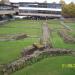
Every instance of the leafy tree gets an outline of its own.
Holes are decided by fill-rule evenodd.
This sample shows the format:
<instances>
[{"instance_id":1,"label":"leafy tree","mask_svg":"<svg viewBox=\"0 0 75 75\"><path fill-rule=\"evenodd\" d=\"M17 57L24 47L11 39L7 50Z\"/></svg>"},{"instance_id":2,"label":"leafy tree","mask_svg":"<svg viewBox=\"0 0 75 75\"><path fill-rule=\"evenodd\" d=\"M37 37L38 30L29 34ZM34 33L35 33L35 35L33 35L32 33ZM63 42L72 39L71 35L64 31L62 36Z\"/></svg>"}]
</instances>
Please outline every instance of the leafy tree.
<instances>
[{"instance_id":1,"label":"leafy tree","mask_svg":"<svg viewBox=\"0 0 75 75\"><path fill-rule=\"evenodd\" d=\"M64 17L68 17L75 18L75 4L72 2L68 4L64 3L66 2L62 0L60 2L62 5L62 14Z\"/></svg>"}]
</instances>

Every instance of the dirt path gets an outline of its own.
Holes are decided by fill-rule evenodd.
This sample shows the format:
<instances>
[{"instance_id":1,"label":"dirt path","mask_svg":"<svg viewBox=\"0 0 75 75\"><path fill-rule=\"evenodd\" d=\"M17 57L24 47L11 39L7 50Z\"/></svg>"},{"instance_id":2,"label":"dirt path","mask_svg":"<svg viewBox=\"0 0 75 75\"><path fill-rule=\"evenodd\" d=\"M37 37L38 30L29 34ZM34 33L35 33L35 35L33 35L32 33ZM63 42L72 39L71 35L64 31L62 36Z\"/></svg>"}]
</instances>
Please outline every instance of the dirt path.
<instances>
[{"instance_id":1,"label":"dirt path","mask_svg":"<svg viewBox=\"0 0 75 75\"><path fill-rule=\"evenodd\" d=\"M52 48L52 45L50 39L50 32L47 22L45 22L42 26L42 36L40 41L42 42L40 43L45 45L45 47L48 47Z\"/></svg>"},{"instance_id":2,"label":"dirt path","mask_svg":"<svg viewBox=\"0 0 75 75\"><path fill-rule=\"evenodd\" d=\"M43 42L48 42L50 37L49 28L48 30L48 26L49 25L45 24L43 26L43 35L42 36Z\"/></svg>"}]
</instances>

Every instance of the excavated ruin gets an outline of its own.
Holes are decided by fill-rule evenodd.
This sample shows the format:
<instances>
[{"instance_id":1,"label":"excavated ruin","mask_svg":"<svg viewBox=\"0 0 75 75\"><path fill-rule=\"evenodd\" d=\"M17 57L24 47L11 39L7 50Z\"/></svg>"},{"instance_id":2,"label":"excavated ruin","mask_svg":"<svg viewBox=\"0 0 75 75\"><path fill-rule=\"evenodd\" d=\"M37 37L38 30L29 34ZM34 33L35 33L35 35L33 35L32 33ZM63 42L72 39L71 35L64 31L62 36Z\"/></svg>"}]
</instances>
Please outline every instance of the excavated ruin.
<instances>
[{"instance_id":1,"label":"excavated ruin","mask_svg":"<svg viewBox=\"0 0 75 75\"><path fill-rule=\"evenodd\" d=\"M4 35L0 35L0 41L10 41L17 40L21 40L28 37L28 35L24 33L20 34L16 34Z\"/></svg>"},{"instance_id":2,"label":"excavated ruin","mask_svg":"<svg viewBox=\"0 0 75 75\"><path fill-rule=\"evenodd\" d=\"M69 50L69 49L61 49L59 48L59 49L57 49L55 48L55 49L52 48L50 49L47 48L47 49L42 50L41 51L38 49L36 50L34 48L31 49L31 47L28 52L28 54L25 54L25 55L23 54L22 57L8 64L7 64L3 66L2 74L6 75L7 74L7 75L10 75L12 73L21 69L29 65L30 65L33 63L40 61L42 59L46 57L49 57L49 56L57 56L57 55L67 55L67 54L69 55L72 54L72 50ZM33 52L31 53L31 52ZM26 52L27 53L27 52ZM30 53L30 54L29 54Z\"/></svg>"},{"instance_id":3,"label":"excavated ruin","mask_svg":"<svg viewBox=\"0 0 75 75\"><path fill-rule=\"evenodd\" d=\"M27 34L21 33L23 34L19 34L13 37L12 39L19 40L23 39L28 37Z\"/></svg>"},{"instance_id":4,"label":"excavated ruin","mask_svg":"<svg viewBox=\"0 0 75 75\"><path fill-rule=\"evenodd\" d=\"M57 33L61 36L59 37L62 37L65 43L68 43L75 44L75 38L71 37L73 36L68 35L68 34L65 30L61 30Z\"/></svg>"},{"instance_id":5,"label":"excavated ruin","mask_svg":"<svg viewBox=\"0 0 75 75\"><path fill-rule=\"evenodd\" d=\"M1 74L4 75L10 75L10 74L19 70L25 67L33 64L34 63L39 61L44 58L51 56L55 56L68 55L72 55L74 53L73 50L67 49L53 48L52 47L50 39L50 35L49 31L50 33L48 26L47 25L43 25L43 34L41 40L41 44L40 42L38 46L38 44L34 44L28 47L23 49L21 53L20 58L19 58L14 61L7 64L3 65L2 66ZM27 35L21 35L14 38L17 40L18 40L22 38L22 39ZM67 35L61 32L58 33L65 38L67 39L64 40L68 39L66 38L67 36Z\"/></svg>"}]
</instances>

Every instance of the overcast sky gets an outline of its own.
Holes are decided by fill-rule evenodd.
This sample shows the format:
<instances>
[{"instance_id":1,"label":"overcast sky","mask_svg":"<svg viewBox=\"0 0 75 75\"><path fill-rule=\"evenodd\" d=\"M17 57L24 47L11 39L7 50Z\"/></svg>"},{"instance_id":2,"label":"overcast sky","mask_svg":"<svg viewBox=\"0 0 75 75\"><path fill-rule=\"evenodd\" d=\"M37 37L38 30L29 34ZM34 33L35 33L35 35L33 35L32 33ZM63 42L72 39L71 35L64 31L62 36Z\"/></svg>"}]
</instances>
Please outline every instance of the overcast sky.
<instances>
[{"instance_id":1,"label":"overcast sky","mask_svg":"<svg viewBox=\"0 0 75 75\"><path fill-rule=\"evenodd\" d=\"M52 2L57 2L57 3L61 0L9 0L12 2L45 2L43 1ZM75 2L75 0L63 0L68 3L72 1Z\"/></svg>"}]
</instances>

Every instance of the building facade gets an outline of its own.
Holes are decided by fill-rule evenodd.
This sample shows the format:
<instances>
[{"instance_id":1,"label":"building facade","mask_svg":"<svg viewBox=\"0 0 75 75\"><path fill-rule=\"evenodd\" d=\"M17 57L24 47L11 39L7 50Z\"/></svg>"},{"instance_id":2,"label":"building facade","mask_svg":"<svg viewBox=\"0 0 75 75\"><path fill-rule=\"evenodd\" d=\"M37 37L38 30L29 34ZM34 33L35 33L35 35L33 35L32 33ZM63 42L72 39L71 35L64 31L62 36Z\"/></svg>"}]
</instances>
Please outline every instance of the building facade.
<instances>
[{"instance_id":1,"label":"building facade","mask_svg":"<svg viewBox=\"0 0 75 75\"><path fill-rule=\"evenodd\" d=\"M17 11L18 13L18 7L17 6L13 6L9 1L10 0L1 0L0 3L0 20L8 19L12 17L13 17L14 13L15 15Z\"/></svg>"},{"instance_id":2,"label":"building facade","mask_svg":"<svg viewBox=\"0 0 75 75\"><path fill-rule=\"evenodd\" d=\"M47 17L45 16L52 17L61 17L61 13L62 9L61 8L61 4L53 3L44 3L30 2L20 2L19 5L19 15L33 16L40 16Z\"/></svg>"}]
</instances>

